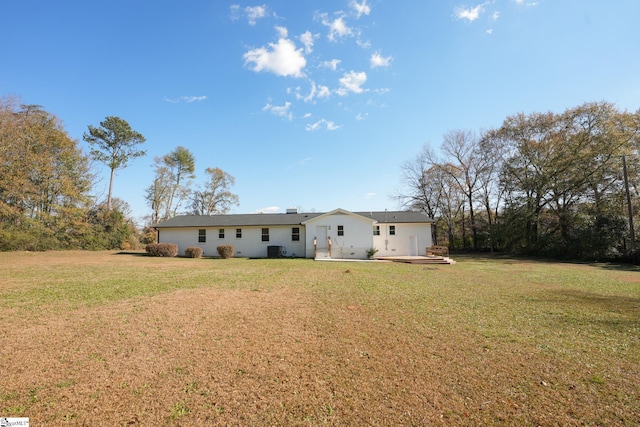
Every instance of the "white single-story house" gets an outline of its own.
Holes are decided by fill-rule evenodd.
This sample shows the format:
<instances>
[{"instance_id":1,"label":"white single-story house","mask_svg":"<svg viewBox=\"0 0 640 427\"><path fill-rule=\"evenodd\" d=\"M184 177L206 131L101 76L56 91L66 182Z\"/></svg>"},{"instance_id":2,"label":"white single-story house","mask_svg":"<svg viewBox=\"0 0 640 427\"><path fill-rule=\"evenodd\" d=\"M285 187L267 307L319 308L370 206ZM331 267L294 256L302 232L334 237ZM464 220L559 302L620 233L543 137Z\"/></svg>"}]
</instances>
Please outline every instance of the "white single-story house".
<instances>
[{"instance_id":1,"label":"white single-story house","mask_svg":"<svg viewBox=\"0 0 640 427\"><path fill-rule=\"evenodd\" d=\"M426 248L432 245L431 236L432 219L420 212L410 211L354 212L338 209L325 213L300 213L295 209L288 209L286 213L209 215L187 215L177 216L153 226L158 232L158 243L177 243L180 256L184 255L186 247L202 247L204 256L217 256L217 247L226 244L234 246L236 257L260 258L285 256L290 257L352 259L367 259L369 251L376 250L376 256L407 256L424 255Z\"/></svg>"}]
</instances>

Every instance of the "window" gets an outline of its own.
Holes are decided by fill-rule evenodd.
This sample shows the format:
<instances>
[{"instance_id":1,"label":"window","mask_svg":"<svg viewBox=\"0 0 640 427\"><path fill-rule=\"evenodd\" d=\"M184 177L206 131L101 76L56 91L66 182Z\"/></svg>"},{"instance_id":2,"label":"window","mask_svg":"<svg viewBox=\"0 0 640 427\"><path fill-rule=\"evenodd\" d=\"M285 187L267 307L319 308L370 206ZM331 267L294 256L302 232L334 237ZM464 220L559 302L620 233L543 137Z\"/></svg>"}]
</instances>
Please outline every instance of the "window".
<instances>
[{"instance_id":1,"label":"window","mask_svg":"<svg viewBox=\"0 0 640 427\"><path fill-rule=\"evenodd\" d=\"M379 236L380 234L380 226L378 225L374 225L373 228L373 235L375 236Z\"/></svg>"},{"instance_id":2,"label":"window","mask_svg":"<svg viewBox=\"0 0 640 427\"><path fill-rule=\"evenodd\" d=\"M294 227L293 229L292 227L292 241L299 241L300 239L300 230L298 227Z\"/></svg>"},{"instance_id":3,"label":"window","mask_svg":"<svg viewBox=\"0 0 640 427\"><path fill-rule=\"evenodd\" d=\"M242 230L241 228L237 228L236 231L236 237L237 239L241 239L242 237Z\"/></svg>"},{"instance_id":4,"label":"window","mask_svg":"<svg viewBox=\"0 0 640 427\"><path fill-rule=\"evenodd\" d=\"M338 225L337 228L337 235L340 236L344 236L344 226L342 225Z\"/></svg>"},{"instance_id":5,"label":"window","mask_svg":"<svg viewBox=\"0 0 640 427\"><path fill-rule=\"evenodd\" d=\"M206 243L206 229L199 229L198 234L198 242L201 243Z\"/></svg>"},{"instance_id":6,"label":"window","mask_svg":"<svg viewBox=\"0 0 640 427\"><path fill-rule=\"evenodd\" d=\"M269 240L269 228L262 228L262 241L264 242L268 242Z\"/></svg>"},{"instance_id":7,"label":"window","mask_svg":"<svg viewBox=\"0 0 640 427\"><path fill-rule=\"evenodd\" d=\"M224 239L225 235L225 230L223 229L219 229L219 239Z\"/></svg>"},{"instance_id":8,"label":"window","mask_svg":"<svg viewBox=\"0 0 640 427\"><path fill-rule=\"evenodd\" d=\"M396 230L395 225L390 225L389 230L389 234L392 235L396 235Z\"/></svg>"}]
</instances>

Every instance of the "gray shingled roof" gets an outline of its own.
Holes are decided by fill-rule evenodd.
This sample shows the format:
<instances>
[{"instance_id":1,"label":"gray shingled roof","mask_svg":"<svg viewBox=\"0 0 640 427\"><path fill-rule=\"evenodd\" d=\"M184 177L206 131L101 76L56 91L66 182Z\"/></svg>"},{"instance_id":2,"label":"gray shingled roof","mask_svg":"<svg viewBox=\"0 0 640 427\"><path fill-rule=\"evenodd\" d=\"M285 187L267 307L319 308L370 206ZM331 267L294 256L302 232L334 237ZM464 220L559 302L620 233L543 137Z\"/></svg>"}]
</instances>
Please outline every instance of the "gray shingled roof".
<instances>
[{"instance_id":1,"label":"gray shingled roof","mask_svg":"<svg viewBox=\"0 0 640 427\"><path fill-rule=\"evenodd\" d=\"M227 227L260 226L299 225L303 222L324 214L326 213L275 213L271 214L239 214L217 215L181 215L159 223L153 226L157 228L202 227ZM407 211L385 211L379 212L374 211L370 212L354 212L354 213L374 220L381 223L429 223L434 221L421 212Z\"/></svg>"}]
</instances>

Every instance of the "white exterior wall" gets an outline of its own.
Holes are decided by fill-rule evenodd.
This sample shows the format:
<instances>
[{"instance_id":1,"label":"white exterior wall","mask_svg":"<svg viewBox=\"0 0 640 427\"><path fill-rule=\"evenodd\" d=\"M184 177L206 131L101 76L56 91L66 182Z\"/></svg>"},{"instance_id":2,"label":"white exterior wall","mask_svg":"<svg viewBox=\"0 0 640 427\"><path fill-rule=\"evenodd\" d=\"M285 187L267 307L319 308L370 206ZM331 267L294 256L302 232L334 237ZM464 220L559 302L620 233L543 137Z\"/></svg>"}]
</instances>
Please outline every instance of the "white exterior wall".
<instances>
[{"instance_id":1,"label":"white exterior wall","mask_svg":"<svg viewBox=\"0 0 640 427\"><path fill-rule=\"evenodd\" d=\"M206 233L206 243L198 243L199 230L203 228L191 227L168 229L160 228L159 243L173 243L178 244L179 255L185 256L186 247L202 247L204 256L218 256L217 247L221 245L233 245L235 250L234 257L249 257L266 258L268 254L268 246L283 246L286 251L285 256L303 257L305 253L305 227L300 225L296 227L300 229L300 241L292 241L292 226L248 227L241 227L225 228L224 238L219 238L220 227L205 227ZM262 242L262 228L269 228L269 242ZM242 238L236 238L236 228L242 229Z\"/></svg>"},{"instance_id":2,"label":"white exterior wall","mask_svg":"<svg viewBox=\"0 0 640 427\"><path fill-rule=\"evenodd\" d=\"M425 251L427 247L432 246L431 239L431 223L417 224L384 224L374 224L380 226L380 235L373 238L373 245L378 251L375 256L398 256L425 255ZM395 235L390 235L389 230L391 225L395 225Z\"/></svg>"},{"instance_id":3,"label":"white exterior wall","mask_svg":"<svg viewBox=\"0 0 640 427\"><path fill-rule=\"evenodd\" d=\"M331 251L331 258L338 259L366 259L366 253L373 245L373 238L372 226L373 222L363 217L337 213L309 220L305 223L306 227L306 258L314 258L314 239L317 233L317 227L326 227L327 237L331 239L332 246ZM338 225L344 226L344 236L338 236ZM323 242L318 242L320 248Z\"/></svg>"}]
</instances>

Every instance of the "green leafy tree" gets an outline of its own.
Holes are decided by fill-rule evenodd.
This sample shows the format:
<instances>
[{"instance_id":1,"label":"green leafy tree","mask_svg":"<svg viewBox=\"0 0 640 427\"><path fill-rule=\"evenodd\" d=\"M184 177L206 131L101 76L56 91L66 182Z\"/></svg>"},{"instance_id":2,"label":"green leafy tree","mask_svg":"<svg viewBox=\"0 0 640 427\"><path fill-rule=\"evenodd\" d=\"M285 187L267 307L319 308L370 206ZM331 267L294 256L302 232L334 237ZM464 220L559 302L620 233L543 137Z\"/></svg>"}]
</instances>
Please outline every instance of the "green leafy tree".
<instances>
[{"instance_id":1,"label":"green leafy tree","mask_svg":"<svg viewBox=\"0 0 640 427\"><path fill-rule=\"evenodd\" d=\"M84 133L83 139L91 145L91 155L97 160L107 165L110 170L110 177L107 204L107 210L110 211L112 207L112 194L115 171L126 167L128 162L132 159L145 155L146 152L137 148L140 144L144 143L146 139L143 135L133 130L129 124L124 120L118 117L112 116L108 116L105 120L101 122L99 127L88 125L88 133Z\"/></svg>"},{"instance_id":2,"label":"green leafy tree","mask_svg":"<svg viewBox=\"0 0 640 427\"><path fill-rule=\"evenodd\" d=\"M512 236L521 236L521 246L527 252L543 253L549 255L578 253L587 254L611 252L606 248L601 248L597 251L584 246L590 242L606 242L611 245L611 239L594 239L593 234L615 238L616 234L610 232L611 224L617 224L615 217L622 214L619 204L621 187L617 178L622 170L621 159L623 154L632 152L640 130L636 114L621 113L610 103L587 103L559 114L549 113L520 114L506 119L503 125L495 134L504 142L509 154L502 167L502 182L506 190L509 215L504 218L512 224L520 223L525 235L512 228ZM589 217L589 212L596 216Z\"/></svg>"},{"instance_id":3,"label":"green leafy tree","mask_svg":"<svg viewBox=\"0 0 640 427\"><path fill-rule=\"evenodd\" d=\"M0 102L0 250L37 250L71 248L78 247L81 237L87 228L84 212L89 202L89 193L91 189L91 176L89 172L89 160L77 146L77 142L67 135L58 118L35 105L21 105L15 99L3 98Z\"/></svg>"}]
</instances>

